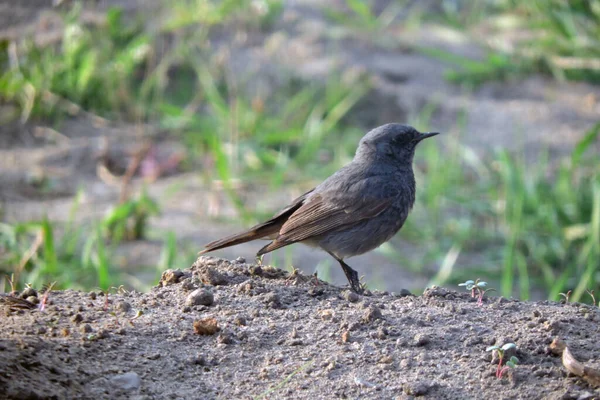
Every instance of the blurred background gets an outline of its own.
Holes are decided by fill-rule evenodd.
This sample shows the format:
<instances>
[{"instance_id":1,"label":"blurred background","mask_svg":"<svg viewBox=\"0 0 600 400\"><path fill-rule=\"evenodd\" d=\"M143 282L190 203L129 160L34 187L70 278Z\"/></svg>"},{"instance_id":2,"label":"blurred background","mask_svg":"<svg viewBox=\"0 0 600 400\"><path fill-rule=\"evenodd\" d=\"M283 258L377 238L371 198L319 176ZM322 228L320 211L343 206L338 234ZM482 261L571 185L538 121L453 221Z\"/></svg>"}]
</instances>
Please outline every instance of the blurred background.
<instances>
[{"instance_id":1,"label":"blurred background","mask_svg":"<svg viewBox=\"0 0 600 400\"><path fill-rule=\"evenodd\" d=\"M502 295L528 299L561 299L561 294L590 303L600 286L600 0L572 1L549 0L525 2L505 0L456 1L314 0L124 0L72 1L24 0L0 2L0 291L55 282L55 288L89 289L119 287L148 290L166 268L187 268L205 243L235 232L269 216L352 159L358 141L366 131L388 122L408 123L421 131L436 130L444 133L418 147L416 158L417 202L404 228L393 240L371 253L348 260L371 289L420 292L432 283L458 289L458 283L479 278ZM264 262L288 270L295 267L338 285L347 284L340 267L326 253L296 244L266 256ZM262 243L250 243L213 253L231 259L240 256L251 262Z\"/></svg>"}]
</instances>

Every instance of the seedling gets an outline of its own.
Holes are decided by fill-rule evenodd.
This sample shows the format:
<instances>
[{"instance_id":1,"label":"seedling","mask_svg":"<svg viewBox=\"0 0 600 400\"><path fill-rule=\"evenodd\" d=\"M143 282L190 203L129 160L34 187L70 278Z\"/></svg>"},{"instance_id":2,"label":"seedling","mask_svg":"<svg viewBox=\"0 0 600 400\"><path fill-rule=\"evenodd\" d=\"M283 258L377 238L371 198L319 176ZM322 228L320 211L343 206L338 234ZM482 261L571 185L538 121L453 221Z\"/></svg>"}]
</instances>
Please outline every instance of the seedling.
<instances>
[{"instance_id":1,"label":"seedling","mask_svg":"<svg viewBox=\"0 0 600 400\"><path fill-rule=\"evenodd\" d=\"M588 294L592 299L592 303L595 307L596 303L596 300L594 294L594 290L586 290L586 291Z\"/></svg>"},{"instance_id":2,"label":"seedling","mask_svg":"<svg viewBox=\"0 0 600 400\"><path fill-rule=\"evenodd\" d=\"M508 343L501 346L492 346L487 348L486 351L496 351L498 355L499 359L498 365L496 370L496 374L495 374L498 379L501 379L504 373L510 369L515 368L519 361L517 357L513 356L508 360L503 367L503 362L504 356L506 351L517 347L514 343Z\"/></svg>"},{"instance_id":3,"label":"seedling","mask_svg":"<svg viewBox=\"0 0 600 400\"><path fill-rule=\"evenodd\" d=\"M6 277L7 281L8 281L11 288L11 292L9 293L13 294L16 293L16 287L15 282L14 273L9 277L7 274Z\"/></svg>"},{"instance_id":4,"label":"seedling","mask_svg":"<svg viewBox=\"0 0 600 400\"><path fill-rule=\"evenodd\" d=\"M565 301L565 303L569 303L569 299L572 292L572 290L570 290L566 293L559 293L559 295L564 297Z\"/></svg>"},{"instance_id":5,"label":"seedling","mask_svg":"<svg viewBox=\"0 0 600 400\"><path fill-rule=\"evenodd\" d=\"M495 291L493 288L485 289L487 282L481 281L478 278L476 281L470 280L460 284L457 286L464 286L466 289L471 291L471 295L473 298L478 297L478 305L482 307L482 299L486 292Z\"/></svg>"},{"instance_id":6,"label":"seedling","mask_svg":"<svg viewBox=\"0 0 600 400\"><path fill-rule=\"evenodd\" d=\"M44 291L44 293L40 302L39 307L40 312L44 311L48 301L49 295L56 282L53 282L47 286Z\"/></svg>"},{"instance_id":7,"label":"seedling","mask_svg":"<svg viewBox=\"0 0 600 400\"><path fill-rule=\"evenodd\" d=\"M116 294L127 294L129 293L126 289L124 285L121 285L117 287L116 286L112 286L105 290L101 288L97 289L102 292L104 295L105 300L104 302L103 309L105 312L108 311L109 307L109 296L110 292L114 290Z\"/></svg>"},{"instance_id":8,"label":"seedling","mask_svg":"<svg viewBox=\"0 0 600 400\"><path fill-rule=\"evenodd\" d=\"M134 323L135 320L139 318L143 315L143 311L142 310L138 310L135 316L129 319L129 323L133 326L135 326Z\"/></svg>"}]
</instances>

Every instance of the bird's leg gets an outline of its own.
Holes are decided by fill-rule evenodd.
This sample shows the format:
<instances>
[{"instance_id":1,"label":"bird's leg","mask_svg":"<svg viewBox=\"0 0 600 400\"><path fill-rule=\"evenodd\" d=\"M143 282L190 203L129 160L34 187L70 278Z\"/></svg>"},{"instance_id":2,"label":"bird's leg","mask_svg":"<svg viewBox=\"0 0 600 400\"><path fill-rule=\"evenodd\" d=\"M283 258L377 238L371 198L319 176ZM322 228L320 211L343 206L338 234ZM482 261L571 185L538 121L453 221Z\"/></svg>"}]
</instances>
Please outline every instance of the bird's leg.
<instances>
[{"instance_id":1,"label":"bird's leg","mask_svg":"<svg viewBox=\"0 0 600 400\"><path fill-rule=\"evenodd\" d=\"M353 291L359 294L363 294L364 290L359 281L359 277L357 271L352 268L348 265L341 259L331 253L328 253L333 257L339 262L348 280Z\"/></svg>"}]
</instances>

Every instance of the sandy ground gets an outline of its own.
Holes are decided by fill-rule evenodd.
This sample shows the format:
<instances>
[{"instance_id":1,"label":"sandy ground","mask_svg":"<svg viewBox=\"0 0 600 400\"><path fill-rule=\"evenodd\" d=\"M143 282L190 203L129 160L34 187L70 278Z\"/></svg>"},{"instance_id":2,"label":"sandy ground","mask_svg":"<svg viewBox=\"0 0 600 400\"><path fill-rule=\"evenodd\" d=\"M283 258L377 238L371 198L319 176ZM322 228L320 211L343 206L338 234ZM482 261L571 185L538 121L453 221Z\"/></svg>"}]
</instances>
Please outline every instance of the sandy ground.
<instances>
[{"instance_id":1,"label":"sandy ground","mask_svg":"<svg viewBox=\"0 0 600 400\"><path fill-rule=\"evenodd\" d=\"M360 296L308 276L245 263L241 258L233 262L202 256L189 270L165 272L160 284L148 293L90 293L70 291L50 292L44 309L16 310L17 303L3 299L3 320L0 331L0 397L14 399L230 399L327 398L408 399L418 397L437 399L599 399L600 392L580 377L569 375L549 346L555 336L564 339L575 356L589 366L598 365L600 309L578 303L530 302L485 297L481 306L470 295L433 287L417 297L405 291L396 293L378 292ZM495 376L498 360L486 347L514 342L519 365L506 371L501 379ZM21 295L36 303L44 297L28 289Z\"/></svg>"}]
</instances>

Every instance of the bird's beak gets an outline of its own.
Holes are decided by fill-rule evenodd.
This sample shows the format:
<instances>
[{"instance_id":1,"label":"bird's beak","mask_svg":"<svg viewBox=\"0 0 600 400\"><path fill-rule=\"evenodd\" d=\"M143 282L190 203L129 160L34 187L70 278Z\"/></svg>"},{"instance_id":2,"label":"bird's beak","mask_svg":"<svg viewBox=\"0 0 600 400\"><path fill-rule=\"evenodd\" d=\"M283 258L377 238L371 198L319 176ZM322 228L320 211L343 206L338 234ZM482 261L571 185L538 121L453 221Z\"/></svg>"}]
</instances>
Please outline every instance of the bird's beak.
<instances>
[{"instance_id":1,"label":"bird's beak","mask_svg":"<svg viewBox=\"0 0 600 400\"><path fill-rule=\"evenodd\" d=\"M418 137L415 140L417 143L423 140L424 139L435 136L439 134L439 132L431 132L427 133L423 133Z\"/></svg>"}]
</instances>

